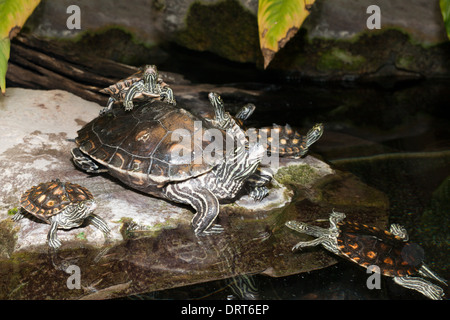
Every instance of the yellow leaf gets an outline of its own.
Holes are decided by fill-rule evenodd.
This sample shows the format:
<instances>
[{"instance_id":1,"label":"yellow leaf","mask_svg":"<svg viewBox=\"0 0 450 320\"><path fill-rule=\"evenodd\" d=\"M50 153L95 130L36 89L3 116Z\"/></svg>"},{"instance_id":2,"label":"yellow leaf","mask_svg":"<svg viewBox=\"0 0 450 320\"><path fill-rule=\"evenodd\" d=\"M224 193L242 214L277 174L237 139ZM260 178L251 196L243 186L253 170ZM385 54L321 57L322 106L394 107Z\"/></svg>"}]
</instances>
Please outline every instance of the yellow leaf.
<instances>
[{"instance_id":1,"label":"yellow leaf","mask_svg":"<svg viewBox=\"0 0 450 320\"><path fill-rule=\"evenodd\" d=\"M275 55L297 32L308 15L312 5L314 4L315 0L259 0L258 15L258 22L260 45L262 53L264 57L264 68L268 68L267 67Z\"/></svg>"},{"instance_id":2,"label":"yellow leaf","mask_svg":"<svg viewBox=\"0 0 450 320\"><path fill-rule=\"evenodd\" d=\"M7 69L7 63L9 58L10 48L10 40L18 33L29 16L40 2L40 0L0 0L0 85L1 91L4 95L6 89L5 86L5 77Z\"/></svg>"}]
</instances>

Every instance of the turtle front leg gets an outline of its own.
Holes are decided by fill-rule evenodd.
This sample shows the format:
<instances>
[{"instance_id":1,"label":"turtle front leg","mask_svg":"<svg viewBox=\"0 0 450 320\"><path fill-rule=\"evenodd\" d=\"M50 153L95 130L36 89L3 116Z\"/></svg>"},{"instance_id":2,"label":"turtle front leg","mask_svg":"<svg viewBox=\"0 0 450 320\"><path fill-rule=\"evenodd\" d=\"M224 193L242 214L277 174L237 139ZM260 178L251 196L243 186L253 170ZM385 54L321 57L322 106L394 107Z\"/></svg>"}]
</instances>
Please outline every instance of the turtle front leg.
<instances>
[{"instance_id":1,"label":"turtle front leg","mask_svg":"<svg viewBox=\"0 0 450 320\"><path fill-rule=\"evenodd\" d=\"M58 239L57 234L58 224L57 219L54 218L56 217L52 217L50 221L51 221L50 226L51 224L50 229L47 237L49 246L54 249L58 249L61 245L61 241Z\"/></svg>"},{"instance_id":2,"label":"turtle front leg","mask_svg":"<svg viewBox=\"0 0 450 320\"><path fill-rule=\"evenodd\" d=\"M329 234L328 230L320 227L309 225L305 223L293 220L285 222L285 226L297 232L317 237L316 239L309 241L298 242L292 249L292 251L295 251L305 247L315 246L324 244L330 240Z\"/></svg>"},{"instance_id":3,"label":"turtle front leg","mask_svg":"<svg viewBox=\"0 0 450 320\"><path fill-rule=\"evenodd\" d=\"M106 237L110 232L111 231L109 227L103 219L94 214L90 214L88 218L88 221L95 227L104 233Z\"/></svg>"},{"instance_id":4,"label":"turtle front leg","mask_svg":"<svg viewBox=\"0 0 450 320\"><path fill-rule=\"evenodd\" d=\"M171 184L166 187L165 192L169 199L177 202L191 205L196 211L196 212L192 220L192 224L195 234L201 236L211 234L220 233L224 230L223 227L217 224L213 224L219 213L219 202L216 196L209 190L205 188L199 189L192 186L187 182L185 183L181 183Z\"/></svg>"},{"instance_id":5,"label":"turtle front leg","mask_svg":"<svg viewBox=\"0 0 450 320\"><path fill-rule=\"evenodd\" d=\"M419 277L403 276L405 277L393 277L394 281L401 286L406 287L404 288L415 290L421 293L430 299L435 300L442 300L443 296L444 296L444 292L442 288L438 286Z\"/></svg>"},{"instance_id":6,"label":"turtle front leg","mask_svg":"<svg viewBox=\"0 0 450 320\"><path fill-rule=\"evenodd\" d=\"M123 105L124 105L126 111L131 111L134 107L133 101L134 97L145 90L145 87L142 81L134 83L131 87L130 87L125 96L124 99Z\"/></svg>"},{"instance_id":7,"label":"turtle front leg","mask_svg":"<svg viewBox=\"0 0 450 320\"><path fill-rule=\"evenodd\" d=\"M161 95L160 93L161 100L165 101L168 103L174 105L172 106L176 106L176 101L174 98L172 89L171 89L167 87L163 87L161 90Z\"/></svg>"}]
</instances>

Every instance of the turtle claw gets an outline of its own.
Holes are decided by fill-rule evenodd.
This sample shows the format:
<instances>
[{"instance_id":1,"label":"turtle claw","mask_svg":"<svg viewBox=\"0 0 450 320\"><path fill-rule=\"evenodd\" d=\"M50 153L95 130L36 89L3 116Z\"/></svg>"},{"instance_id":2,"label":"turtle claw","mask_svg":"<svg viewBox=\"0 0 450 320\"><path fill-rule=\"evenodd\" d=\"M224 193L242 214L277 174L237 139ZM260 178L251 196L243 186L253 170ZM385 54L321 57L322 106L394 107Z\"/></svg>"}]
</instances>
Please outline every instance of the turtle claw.
<instances>
[{"instance_id":1,"label":"turtle claw","mask_svg":"<svg viewBox=\"0 0 450 320\"><path fill-rule=\"evenodd\" d=\"M123 102L126 111L131 111L134 107L134 105L132 101L124 101L124 104Z\"/></svg>"}]
</instances>

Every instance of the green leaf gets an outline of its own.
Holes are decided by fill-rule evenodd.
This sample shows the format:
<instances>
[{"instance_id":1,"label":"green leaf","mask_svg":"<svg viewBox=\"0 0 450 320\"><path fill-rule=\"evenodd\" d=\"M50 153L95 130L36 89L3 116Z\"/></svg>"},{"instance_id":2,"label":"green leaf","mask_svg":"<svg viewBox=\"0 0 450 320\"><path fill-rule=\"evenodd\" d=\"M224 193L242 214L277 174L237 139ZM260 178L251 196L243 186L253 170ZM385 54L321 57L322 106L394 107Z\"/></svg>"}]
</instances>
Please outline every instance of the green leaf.
<instances>
[{"instance_id":1,"label":"green leaf","mask_svg":"<svg viewBox=\"0 0 450 320\"><path fill-rule=\"evenodd\" d=\"M0 0L0 82L1 92L5 94L5 79L10 50L10 40L18 33L29 16L40 2L40 0Z\"/></svg>"},{"instance_id":2,"label":"green leaf","mask_svg":"<svg viewBox=\"0 0 450 320\"><path fill-rule=\"evenodd\" d=\"M308 15L309 11L315 0L259 0L258 15L258 22L260 45L264 60L264 68L266 68L275 55L297 32Z\"/></svg>"},{"instance_id":3,"label":"green leaf","mask_svg":"<svg viewBox=\"0 0 450 320\"><path fill-rule=\"evenodd\" d=\"M450 40L450 0L440 0L440 5L441 11L443 18L447 34Z\"/></svg>"},{"instance_id":4,"label":"green leaf","mask_svg":"<svg viewBox=\"0 0 450 320\"><path fill-rule=\"evenodd\" d=\"M0 86L2 94L5 94L6 87L6 83L5 79L10 52L10 40L7 36L6 38L0 39Z\"/></svg>"}]
</instances>

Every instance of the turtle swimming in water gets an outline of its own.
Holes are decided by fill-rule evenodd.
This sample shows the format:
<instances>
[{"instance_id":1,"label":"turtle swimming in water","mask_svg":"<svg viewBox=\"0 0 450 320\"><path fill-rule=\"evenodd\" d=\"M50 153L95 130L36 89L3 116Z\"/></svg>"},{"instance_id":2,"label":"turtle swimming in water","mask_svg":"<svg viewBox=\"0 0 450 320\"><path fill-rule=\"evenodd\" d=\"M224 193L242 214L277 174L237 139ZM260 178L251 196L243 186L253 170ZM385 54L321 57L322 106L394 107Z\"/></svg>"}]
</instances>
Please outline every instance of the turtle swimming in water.
<instances>
[{"instance_id":1,"label":"turtle swimming in water","mask_svg":"<svg viewBox=\"0 0 450 320\"><path fill-rule=\"evenodd\" d=\"M172 90L168 86L159 76L156 65L147 65L140 68L139 71L128 77L104 89L99 91L110 95L107 105L100 113L101 115L110 111L115 101L122 101L126 111L133 109L133 99L146 97L150 98L159 99L171 104L176 105Z\"/></svg>"},{"instance_id":2,"label":"turtle swimming in water","mask_svg":"<svg viewBox=\"0 0 450 320\"><path fill-rule=\"evenodd\" d=\"M68 182L62 182L58 179L49 182L45 182L31 188L22 195L20 201L21 208L12 218L15 222L25 217L26 212L51 225L48 235L48 243L50 247L56 249L60 247L61 243L57 236L57 229L69 229L80 226L86 219L94 226L100 230L106 235L110 232L108 225L99 217L91 213L96 209L96 204L93 195L89 190L82 186Z\"/></svg>"},{"instance_id":3,"label":"turtle swimming in water","mask_svg":"<svg viewBox=\"0 0 450 320\"><path fill-rule=\"evenodd\" d=\"M446 281L434 273L428 266L423 263L424 257L423 249L419 245L409 242L409 237L405 228L397 224L392 224L389 231L384 231L377 228L344 220L346 214L337 212L332 212L329 219L330 227L326 229L296 221L286 221L286 226L296 231L316 237L314 240L297 243L292 250L296 250L307 247L321 245L326 249L337 255L344 257L364 267L377 266L374 270L386 276L392 277L396 283L406 288L416 290L431 299L437 300L443 297L443 288L422 278L429 278L446 285Z\"/></svg>"}]
</instances>

